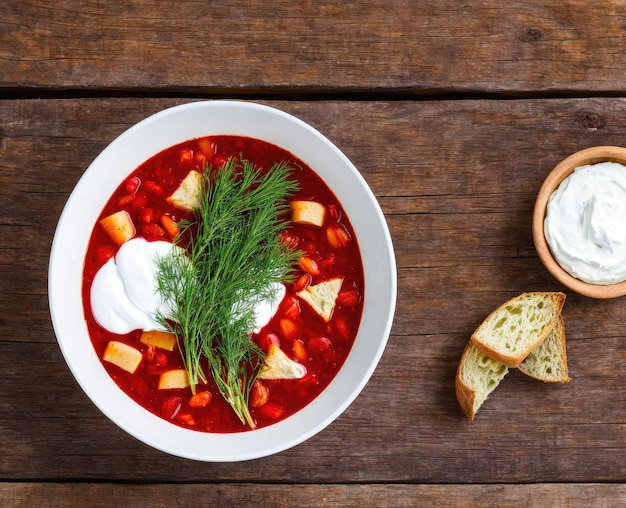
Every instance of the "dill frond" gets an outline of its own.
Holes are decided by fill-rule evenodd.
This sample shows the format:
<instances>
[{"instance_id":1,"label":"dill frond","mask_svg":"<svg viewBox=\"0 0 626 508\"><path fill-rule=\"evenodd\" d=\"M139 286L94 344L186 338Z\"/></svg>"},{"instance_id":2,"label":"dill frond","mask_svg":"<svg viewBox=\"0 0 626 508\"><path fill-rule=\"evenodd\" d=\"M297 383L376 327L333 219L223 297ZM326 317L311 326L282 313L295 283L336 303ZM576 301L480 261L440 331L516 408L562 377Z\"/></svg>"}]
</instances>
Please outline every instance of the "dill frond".
<instances>
[{"instance_id":1,"label":"dill frond","mask_svg":"<svg viewBox=\"0 0 626 508\"><path fill-rule=\"evenodd\" d=\"M254 310L258 301L274 297L275 283L289 281L291 269L300 254L280 243L280 231L288 225L282 218L288 209L287 198L297 190L297 182L289 179L291 168L285 163L275 164L265 175L249 161L232 157L218 169L205 168L199 208L195 214L195 219L181 223L181 233L175 244L183 237L190 238L188 248L189 256L172 256L159 261L158 289L165 301L172 302L169 316L160 316L160 320L176 333L192 391L199 382L206 382L207 376L201 365L203 358L207 358L210 373L222 395L245 425L256 427L248 408L250 390L263 364L263 351L249 338L254 326Z\"/></svg>"}]
</instances>

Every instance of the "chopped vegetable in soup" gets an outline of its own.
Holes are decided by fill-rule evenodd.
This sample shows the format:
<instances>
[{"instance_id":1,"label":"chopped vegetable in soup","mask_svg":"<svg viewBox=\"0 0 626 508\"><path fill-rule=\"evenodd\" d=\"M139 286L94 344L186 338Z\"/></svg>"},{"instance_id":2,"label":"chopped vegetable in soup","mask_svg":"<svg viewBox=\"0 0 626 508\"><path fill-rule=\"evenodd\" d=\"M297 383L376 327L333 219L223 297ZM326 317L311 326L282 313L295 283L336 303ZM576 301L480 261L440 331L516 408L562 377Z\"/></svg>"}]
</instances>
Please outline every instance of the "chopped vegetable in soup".
<instances>
[{"instance_id":1,"label":"chopped vegetable in soup","mask_svg":"<svg viewBox=\"0 0 626 508\"><path fill-rule=\"evenodd\" d=\"M92 342L108 373L125 393L149 411L180 426L203 432L238 432L271 425L302 409L326 388L342 366L355 340L362 312L364 283L362 261L352 225L334 194L308 166L280 147L257 139L238 136L213 136L188 141L167 149L145 162L123 181L106 204L93 231L85 260L83 290L85 314Z\"/></svg>"}]
</instances>

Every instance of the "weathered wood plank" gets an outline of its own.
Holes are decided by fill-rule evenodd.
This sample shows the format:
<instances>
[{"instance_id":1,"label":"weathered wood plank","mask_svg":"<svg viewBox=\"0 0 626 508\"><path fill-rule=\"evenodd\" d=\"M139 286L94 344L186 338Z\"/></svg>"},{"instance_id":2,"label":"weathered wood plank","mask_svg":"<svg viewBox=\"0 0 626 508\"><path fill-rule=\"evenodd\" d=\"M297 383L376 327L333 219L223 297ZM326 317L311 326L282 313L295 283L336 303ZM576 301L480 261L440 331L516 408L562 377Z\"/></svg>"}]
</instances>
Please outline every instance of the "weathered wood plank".
<instances>
[{"instance_id":1,"label":"weathered wood plank","mask_svg":"<svg viewBox=\"0 0 626 508\"><path fill-rule=\"evenodd\" d=\"M601 144L620 144L626 136L626 102L622 99L576 99L541 101L382 102L368 103L338 101L313 103L287 102L271 103L303 118L328 136L352 159L369 183L388 217L402 278L396 331L400 333L427 333L431 330L415 329L415 305L446 288L447 295L462 295L469 300L488 292L495 292L480 310L487 310L502 295L521 290L555 286L536 258L530 232L530 221L535 194L548 171L562 158L580 148ZM0 318L0 329L8 340L53 340L47 317L45 285L47 260L54 229L65 200L84 170L104 146L133 123L162 108L183 102L169 99L10 101L0 103L2 118L6 119L0 128L3 169L0 173L0 268L3 285L0 301L10 319ZM448 316L454 301L444 296L445 311L437 314ZM597 119L592 129L585 119Z\"/></svg>"},{"instance_id":2,"label":"weathered wood plank","mask_svg":"<svg viewBox=\"0 0 626 508\"><path fill-rule=\"evenodd\" d=\"M623 403L626 393L618 373L619 360L598 354L588 362L581 359L592 348L591 341L572 340L569 345L571 381L568 385L545 385L512 372L485 404L474 423L466 420L457 405L453 387L455 368L466 336L448 334L428 336L394 336L372 380L346 413L316 437L282 454L250 462L227 464L204 464L171 457L143 445L110 423L78 389L54 344L3 343L0 364L2 370L0 414L1 476L6 480L21 478L32 479L175 482L212 480L262 482L268 478L278 482L444 482L499 482L622 481L624 473L624 424ZM623 350L624 337L603 342L605 351Z\"/></svg>"},{"instance_id":3,"label":"weathered wood plank","mask_svg":"<svg viewBox=\"0 0 626 508\"><path fill-rule=\"evenodd\" d=\"M564 311L567 327L571 382L566 385L544 385L512 372L484 405L475 422L466 421L456 403L453 387L456 364L471 332L491 309L513 294L532 289L560 289L535 257L529 225L535 193L548 170L572 151L592 145L621 143L626 133L626 101L619 98L515 101L351 102L270 102L319 128L355 162L379 198L389 222L397 253L399 286L397 314L387 350L370 383L346 413L318 436L277 456L240 464L201 464L171 457L141 444L110 423L81 392L64 363L53 334L47 310L46 267L53 230L64 203L85 168L103 147L132 123L181 99L101 99L0 101L0 159L0 364L0 479L9 480L152 482L229 482L362 483L623 482L626 389L621 376L626 339L621 320L626 311L626 300L595 301L569 294Z\"/></svg>"},{"instance_id":4,"label":"weathered wood plank","mask_svg":"<svg viewBox=\"0 0 626 508\"><path fill-rule=\"evenodd\" d=\"M394 91L408 93L540 92L556 94L586 91L623 93L626 62L623 56L625 13L619 1L601 0L591 3L584 0L536 0L512 3L495 3L489 0L466 2L443 0L435 3L398 0L387 2L300 1L277 0L269 4L234 0L206 3L189 0L166 3L147 0L126 2L123 7L111 2L67 0L61 4L44 0L7 0L0 9L0 89L146 90L225 93L273 93Z\"/></svg>"},{"instance_id":5,"label":"weathered wood plank","mask_svg":"<svg viewBox=\"0 0 626 508\"><path fill-rule=\"evenodd\" d=\"M427 505L441 507L471 506L476 508L497 506L503 508L540 506L602 508L608 506L619 506L626 502L626 488L622 485L591 484L481 485L324 485L312 484L308 485L242 484L192 484L158 485L108 484L0 483L0 497L7 508L29 508L44 502L48 508L87 508L128 506L157 508L190 507L205 504L216 508L247 507L268 507L277 508L298 506L304 508L326 506L341 507L368 506L401 508Z\"/></svg>"}]
</instances>

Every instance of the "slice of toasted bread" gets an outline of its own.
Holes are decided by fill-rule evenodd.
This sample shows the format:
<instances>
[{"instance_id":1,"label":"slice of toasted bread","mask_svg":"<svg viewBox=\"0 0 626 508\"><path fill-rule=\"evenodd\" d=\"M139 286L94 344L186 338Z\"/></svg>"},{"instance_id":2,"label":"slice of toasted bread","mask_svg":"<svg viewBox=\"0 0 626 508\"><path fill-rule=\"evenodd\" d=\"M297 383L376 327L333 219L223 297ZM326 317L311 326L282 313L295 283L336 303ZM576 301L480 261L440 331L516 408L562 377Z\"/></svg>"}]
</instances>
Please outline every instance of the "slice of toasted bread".
<instances>
[{"instance_id":1,"label":"slice of toasted bread","mask_svg":"<svg viewBox=\"0 0 626 508\"><path fill-rule=\"evenodd\" d=\"M519 370L530 377L546 382L557 382L564 383L569 382L566 348L566 337L563 317L559 315L552 330L543 342L538 346L522 361L518 367Z\"/></svg>"},{"instance_id":2,"label":"slice of toasted bread","mask_svg":"<svg viewBox=\"0 0 626 508\"><path fill-rule=\"evenodd\" d=\"M473 345L487 356L504 364L508 367L516 367L545 339L552 329L562 309L565 299L565 294L558 292L530 292L524 293L509 300L501 305L491 313L475 331L470 339Z\"/></svg>"},{"instance_id":3,"label":"slice of toasted bread","mask_svg":"<svg viewBox=\"0 0 626 508\"><path fill-rule=\"evenodd\" d=\"M176 207L183 210L192 211L200 207L200 194L202 186L202 174L192 169L185 177L180 184L178 188L174 191L172 195L167 198L167 201Z\"/></svg>"},{"instance_id":4,"label":"slice of toasted bread","mask_svg":"<svg viewBox=\"0 0 626 508\"><path fill-rule=\"evenodd\" d=\"M268 352L265 358L265 363L259 375L259 379L299 379L305 376L307 371L303 365L290 359L278 346L271 344Z\"/></svg>"},{"instance_id":5,"label":"slice of toasted bread","mask_svg":"<svg viewBox=\"0 0 626 508\"><path fill-rule=\"evenodd\" d=\"M465 348L458 367L455 382L455 388L457 399L463 411L469 419L473 420L476 413L492 391L498 386L500 382L507 374L509 369L503 364L486 356L469 342Z\"/></svg>"},{"instance_id":6,"label":"slice of toasted bread","mask_svg":"<svg viewBox=\"0 0 626 508\"><path fill-rule=\"evenodd\" d=\"M337 297L341 289L343 281L343 277L335 277L319 283L315 285L310 285L295 294L308 303L327 323L331 319L335 306Z\"/></svg>"}]
</instances>

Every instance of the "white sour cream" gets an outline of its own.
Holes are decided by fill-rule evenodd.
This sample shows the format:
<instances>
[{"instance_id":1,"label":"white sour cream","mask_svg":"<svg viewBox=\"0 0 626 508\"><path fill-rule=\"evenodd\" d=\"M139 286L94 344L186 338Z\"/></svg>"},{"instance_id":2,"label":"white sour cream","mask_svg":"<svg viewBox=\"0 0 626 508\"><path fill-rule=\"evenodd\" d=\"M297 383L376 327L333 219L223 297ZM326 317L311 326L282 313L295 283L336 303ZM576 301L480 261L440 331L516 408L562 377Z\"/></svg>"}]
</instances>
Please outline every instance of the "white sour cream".
<instances>
[{"instance_id":1,"label":"white sour cream","mask_svg":"<svg viewBox=\"0 0 626 508\"><path fill-rule=\"evenodd\" d=\"M546 240L554 257L564 270L574 277L586 282L601 285L608 285L626 280L626 167L618 163L606 162L579 167L563 181L550 197L547 208L544 229Z\"/></svg>"},{"instance_id":2,"label":"white sour cream","mask_svg":"<svg viewBox=\"0 0 626 508\"><path fill-rule=\"evenodd\" d=\"M255 305L254 311L255 317L254 333L259 333L261 329L267 325L276 312L280 303L283 299L286 293L286 289L284 285L280 283L275 283L272 287L272 292L275 292L275 298L271 300L258 300Z\"/></svg>"},{"instance_id":3,"label":"white sour cream","mask_svg":"<svg viewBox=\"0 0 626 508\"><path fill-rule=\"evenodd\" d=\"M174 249L180 249L168 242L162 241L149 242L142 238L134 238L123 244L114 258L109 259L97 273L91 286L91 305L95 320L104 328L113 333L125 334L137 329L150 330L165 330L156 319L157 313L167 314L167 304L163 301L157 288L158 259L171 255Z\"/></svg>"},{"instance_id":4,"label":"white sour cream","mask_svg":"<svg viewBox=\"0 0 626 508\"><path fill-rule=\"evenodd\" d=\"M149 242L142 238L133 238L122 245L114 258L109 259L95 275L91 289L91 305L94 318L98 324L110 332L118 334L126 334L138 329L166 331L157 320L156 315L170 316L171 305L162 299L157 287L158 260L170 255L177 249L181 249L168 242L162 241ZM254 331L258 332L271 320L286 292L285 286L279 283L275 289L276 296L272 301L260 300L256 302Z\"/></svg>"}]
</instances>

